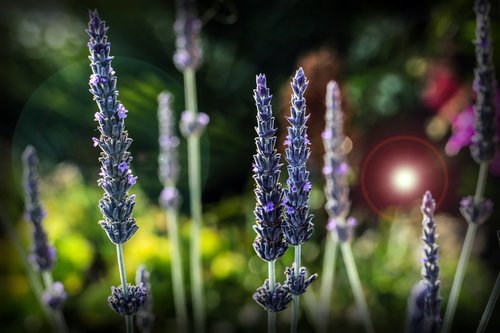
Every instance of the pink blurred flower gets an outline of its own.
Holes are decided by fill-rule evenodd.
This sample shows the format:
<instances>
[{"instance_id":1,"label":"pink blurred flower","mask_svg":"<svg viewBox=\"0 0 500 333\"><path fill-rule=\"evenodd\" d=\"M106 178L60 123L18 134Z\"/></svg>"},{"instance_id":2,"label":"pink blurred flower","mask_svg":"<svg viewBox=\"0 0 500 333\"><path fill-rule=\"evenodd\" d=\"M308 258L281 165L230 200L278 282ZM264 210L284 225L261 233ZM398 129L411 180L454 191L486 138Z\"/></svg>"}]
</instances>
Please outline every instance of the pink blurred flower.
<instances>
[{"instance_id":1,"label":"pink blurred flower","mask_svg":"<svg viewBox=\"0 0 500 333\"><path fill-rule=\"evenodd\" d=\"M446 144L445 149L446 154L452 156L457 154L462 148L470 145L474 131L475 116L473 106L469 105L460 113L455 116L451 123L452 130L452 134ZM490 172L495 175L500 175L500 155L498 152L490 165ZM497 120L497 136L500 137L500 118L499 114L500 106L500 90L497 90L496 100Z\"/></svg>"}]
</instances>

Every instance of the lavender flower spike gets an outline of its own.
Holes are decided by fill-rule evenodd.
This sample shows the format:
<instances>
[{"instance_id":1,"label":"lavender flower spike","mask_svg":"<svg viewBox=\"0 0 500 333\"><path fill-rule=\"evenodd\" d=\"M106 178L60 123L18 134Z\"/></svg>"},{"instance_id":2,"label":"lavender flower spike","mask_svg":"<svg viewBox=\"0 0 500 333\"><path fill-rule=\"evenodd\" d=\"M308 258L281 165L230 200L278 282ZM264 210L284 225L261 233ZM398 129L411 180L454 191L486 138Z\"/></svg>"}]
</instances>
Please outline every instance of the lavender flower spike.
<instances>
[{"instance_id":1,"label":"lavender flower spike","mask_svg":"<svg viewBox=\"0 0 500 333\"><path fill-rule=\"evenodd\" d=\"M287 182L288 188L284 190L285 222L282 227L284 234L287 243L294 246L301 245L311 237L313 230L312 215L309 214L309 197L311 189L311 184L309 181L309 172L306 168L306 163L310 153L306 122L309 116L306 116L306 102L304 96L308 83L302 68L299 68L296 73L291 85L293 90L291 101L291 116L286 118L290 124L285 142L286 148L285 153L288 164L288 177Z\"/></svg>"},{"instance_id":2,"label":"lavender flower spike","mask_svg":"<svg viewBox=\"0 0 500 333\"><path fill-rule=\"evenodd\" d=\"M423 219L422 223L423 227L422 239L424 246L424 255L422 259L422 278L426 286L426 290L424 302L424 317L423 328L425 333L435 333L439 331L441 326L441 322L440 309L441 299L439 295L440 282L438 278L439 277L438 254L438 246L436 243L436 225L434 219L435 202L430 192L428 191L424 194L421 209L423 215Z\"/></svg>"},{"instance_id":3,"label":"lavender flower spike","mask_svg":"<svg viewBox=\"0 0 500 333\"><path fill-rule=\"evenodd\" d=\"M488 162L494 158L498 139L496 136L496 107L495 100L496 88L495 71L492 59L492 55L493 51L491 46L490 27L490 19L489 17L490 5L488 0L476 0L474 8L476 15L476 37L475 39L477 66L474 72L475 75L473 88L477 95L476 101L474 108L476 118L475 133L472 138L471 151L471 155L477 163Z\"/></svg>"},{"instance_id":4,"label":"lavender flower spike","mask_svg":"<svg viewBox=\"0 0 500 333\"><path fill-rule=\"evenodd\" d=\"M61 282L57 281L52 284L49 288L43 295L43 302L53 310L59 310L67 297L67 295L65 291L64 286Z\"/></svg>"},{"instance_id":5,"label":"lavender flower spike","mask_svg":"<svg viewBox=\"0 0 500 333\"><path fill-rule=\"evenodd\" d=\"M254 97L257 109L257 124L256 131L258 136L255 139L257 152L254 156L254 162L253 167L254 173L253 177L256 183L255 193L257 201L255 210L256 224L254 228L257 235L253 243L253 247L260 258L268 262L278 259L284 254L287 249L287 245L284 240L283 232L281 228L283 221L283 190L279 182L280 172L280 160L281 156L275 148L276 140L276 129L274 126L274 118L272 114L271 96L266 85L266 79L265 75L261 74L257 76L257 86L254 92Z\"/></svg>"},{"instance_id":6,"label":"lavender flower spike","mask_svg":"<svg viewBox=\"0 0 500 333\"><path fill-rule=\"evenodd\" d=\"M284 310L291 301L291 297L281 284L274 281L274 262L284 254L288 247L281 228L283 221L283 190L279 182L281 162L281 156L275 148L276 140L276 130L272 113L271 96L267 87L265 75L259 74L256 78L256 87L254 95L257 111L257 125L255 129L257 133L255 140L257 152L254 156L253 177L256 183L255 195L257 203L254 211L256 222L254 229L257 235L253 243L253 247L260 258L268 262L270 280L266 280L263 286L259 287L253 297L255 301L269 311L269 329L274 332L275 319L271 313Z\"/></svg>"},{"instance_id":7,"label":"lavender flower spike","mask_svg":"<svg viewBox=\"0 0 500 333\"><path fill-rule=\"evenodd\" d=\"M346 139L343 132L343 124L344 122L341 108L340 91L336 81L330 81L327 86L326 99L325 129L322 134L323 142L325 149L323 173L325 177L326 186L324 190L327 201L325 205L325 209L329 216L329 222L326 229L335 231L340 242L349 241L352 237L354 227L356 224L355 218L347 218L350 209L349 190L347 179L347 175L349 167L346 161L346 153L342 145Z\"/></svg>"},{"instance_id":8,"label":"lavender flower spike","mask_svg":"<svg viewBox=\"0 0 500 333\"><path fill-rule=\"evenodd\" d=\"M127 292L124 292L122 285L117 287L111 286L112 293L108 298L108 303L111 308L117 313L123 316L129 316L135 314L142 308L145 303L147 299L147 291L144 285L141 283L137 286L129 284L127 287Z\"/></svg>"},{"instance_id":9,"label":"lavender flower spike","mask_svg":"<svg viewBox=\"0 0 500 333\"><path fill-rule=\"evenodd\" d=\"M174 63L180 71L184 71L189 68L196 70L200 65L202 57L202 51L200 44L199 36L201 28L201 21L196 16L194 0L177 0L177 17L174 24L174 28L176 35L176 51L174 55Z\"/></svg>"},{"instance_id":10,"label":"lavender flower spike","mask_svg":"<svg viewBox=\"0 0 500 333\"><path fill-rule=\"evenodd\" d=\"M23 152L24 182L26 209L25 216L33 224L33 243L30 256L31 261L38 271L43 272L51 271L55 261L56 252L54 248L49 245L47 235L43 227L42 223L45 213L39 201L38 176L37 171L38 160L35 148L29 145Z\"/></svg>"},{"instance_id":11,"label":"lavender flower spike","mask_svg":"<svg viewBox=\"0 0 500 333\"><path fill-rule=\"evenodd\" d=\"M151 289L149 273L144 266L139 266L136 272L136 285L142 285L146 288L148 296L142 308L136 313L137 319L137 325L140 331L144 333L151 332L155 318L153 312L153 305Z\"/></svg>"},{"instance_id":12,"label":"lavender flower spike","mask_svg":"<svg viewBox=\"0 0 500 333\"><path fill-rule=\"evenodd\" d=\"M180 201L180 196L176 186L179 173L179 166L177 156L177 148L179 144L179 139L174 132L175 123L171 109L172 97L170 93L164 91L159 94L158 99L159 104L158 113L160 137L159 136L160 153L158 158L159 166L159 175L160 181L164 184L164 188L160 195L160 204L166 209L176 209Z\"/></svg>"},{"instance_id":13,"label":"lavender flower spike","mask_svg":"<svg viewBox=\"0 0 500 333\"><path fill-rule=\"evenodd\" d=\"M92 73L89 84L91 92L99 108L99 112L95 119L98 123L98 129L100 133L100 139L94 139L95 144L102 149L100 160L101 164L100 178L97 183L103 188L105 194L98 204L105 220L99 222L105 230L110 240L116 244L122 244L132 237L138 228L134 219L131 215L135 204L134 200L135 196L128 196L128 191L136 181L130 168L130 164L132 160L131 154L127 150L132 142L125 128L124 120L126 111L117 98L118 92L116 88L117 78L111 65L110 46L106 34L108 28L98 15L97 11L90 11L89 27L86 31L90 37L89 47Z\"/></svg>"}]
</instances>

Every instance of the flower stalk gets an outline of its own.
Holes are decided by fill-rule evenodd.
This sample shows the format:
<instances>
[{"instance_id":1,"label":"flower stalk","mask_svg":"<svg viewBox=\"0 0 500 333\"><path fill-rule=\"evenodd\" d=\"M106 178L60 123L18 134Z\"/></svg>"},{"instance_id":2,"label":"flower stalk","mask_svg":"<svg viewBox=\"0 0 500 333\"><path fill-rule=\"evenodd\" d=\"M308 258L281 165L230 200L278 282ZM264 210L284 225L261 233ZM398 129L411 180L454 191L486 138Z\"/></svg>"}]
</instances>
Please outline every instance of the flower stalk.
<instances>
[{"instance_id":1,"label":"flower stalk","mask_svg":"<svg viewBox=\"0 0 500 333\"><path fill-rule=\"evenodd\" d=\"M128 191L137 181L130 168L132 157L128 149L132 142L125 128L125 120L128 112L117 98L119 92L116 88L117 78L111 64L113 58L110 54L110 44L106 35L108 28L96 11L89 11L90 20L86 31L90 38L88 45L90 56L92 74L89 81L90 90L99 109L94 116L100 134L100 138L93 138L94 146L101 149L99 160L101 164L100 173L98 184L104 191L103 197L99 202L99 207L104 219L99 223L105 231L111 242L116 245L116 250L121 284L117 287L111 287L112 293L108 298L108 303L113 310L125 318L126 328L127 333L133 332L133 316L143 305L147 297L147 291L143 285L136 286L127 283L123 246L135 233L138 229L135 219L131 216L135 203L135 195L128 196Z\"/></svg>"},{"instance_id":2,"label":"flower stalk","mask_svg":"<svg viewBox=\"0 0 500 333\"><path fill-rule=\"evenodd\" d=\"M485 189L489 164L494 157L497 149L497 141L495 125L496 108L495 103L496 86L495 71L492 60L492 52L490 32L490 5L488 0L476 0L474 8L476 15L476 34L475 43L477 64L474 73L473 89L476 94L476 102L474 106L475 119L475 131L470 148L472 157L479 165L479 173L474 197L466 197L461 200L460 210L468 224L467 231L457 267L444 317L442 333L450 333L466 269L479 225L485 222L491 214L493 203L483 198Z\"/></svg>"},{"instance_id":3,"label":"flower stalk","mask_svg":"<svg viewBox=\"0 0 500 333\"><path fill-rule=\"evenodd\" d=\"M290 125L286 128L288 132L285 142L285 157L288 164L287 168L288 174L287 187L284 191L284 198L283 202L285 219L282 227L285 239L288 244L294 247L294 261L292 267L287 267L285 272L286 276L285 286L292 295L293 303L292 308L291 333L297 332L299 316L299 296L306 292L307 287L319 276L315 273L306 279L306 270L301 265L301 248L303 243L310 239L314 226L312 222L313 215L309 214L309 197L312 186L309 180L309 172L306 165L310 154L309 142L306 123L309 117L306 113L306 102L304 95L308 85L308 81L301 67L296 72L291 84L292 90L290 115L287 119Z\"/></svg>"},{"instance_id":4,"label":"flower stalk","mask_svg":"<svg viewBox=\"0 0 500 333\"><path fill-rule=\"evenodd\" d=\"M172 102L172 95L164 90L158 97L158 101L159 105L158 109L159 129L160 134L159 141L160 146L159 163L159 178L163 185L163 189L160 195L160 204L165 210L168 224L167 227L171 243L172 259L172 281L174 301L176 312L178 332L188 332L188 323L182 261L182 255L179 238L178 223L178 207L180 203L180 195L176 185L178 180L179 168L177 154L177 148L179 144L179 140L174 132L175 122L171 106Z\"/></svg>"},{"instance_id":5,"label":"flower stalk","mask_svg":"<svg viewBox=\"0 0 500 333\"><path fill-rule=\"evenodd\" d=\"M325 208L329 217L327 228L328 232L327 237L331 237L332 241L326 241L326 253L330 256L334 256L328 261L323 261L327 266L334 264L337 244L339 243L352 291L364 325L367 332L374 332L373 325L369 313L351 247L354 228L357 223L356 219L348 216L350 210L349 191L347 177L349 169L346 159L347 152L344 144L346 139L343 132L343 117L342 113L339 87L335 81L330 81L327 86L326 98L325 128L322 134L323 142L325 149L323 173L325 177L325 190L326 201ZM328 310L331 296L331 285L326 283L333 283L333 273L329 273L329 277L332 281L328 281L322 286L326 289L322 289L323 299L322 307ZM321 326L327 326L327 322ZM331 266L330 270L335 269Z\"/></svg>"}]
</instances>

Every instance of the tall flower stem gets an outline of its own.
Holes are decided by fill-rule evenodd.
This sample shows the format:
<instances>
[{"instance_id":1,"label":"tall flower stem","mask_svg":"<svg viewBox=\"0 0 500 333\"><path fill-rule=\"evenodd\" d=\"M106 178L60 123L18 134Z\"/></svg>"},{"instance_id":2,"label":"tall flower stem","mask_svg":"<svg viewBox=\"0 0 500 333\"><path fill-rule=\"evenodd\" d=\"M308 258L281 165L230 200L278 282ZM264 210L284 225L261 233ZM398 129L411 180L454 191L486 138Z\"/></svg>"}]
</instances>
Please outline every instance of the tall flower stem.
<instances>
[{"instance_id":1,"label":"tall flower stem","mask_svg":"<svg viewBox=\"0 0 500 333\"><path fill-rule=\"evenodd\" d=\"M467 265L472 249L478 227L478 223L468 223L468 226L464 242L457 267L444 317L443 324L442 333L446 333L450 332L458 301ZM481 162L479 172L476 189L474 197L474 203L479 204L484 194L485 186L487 177L487 173L489 162Z\"/></svg>"},{"instance_id":2,"label":"tall flower stem","mask_svg":"<svg viewBox=\"0 0 500 333\"><path fill-rule=\"evenodd\" d=\"M2 212L4 211L3 207L0 207L0 219L3 224L8 237L16 250L21 260L28 277L31 287L40 306L44 315L51 324L54 325L51 315L42 300L43 288L39 278L33 269L27 258L28 257L16 232L10 223L7 219Z\"/></svg>"},{"instance_id":3,"label":"tall flower stem","mask_svg":"<svg viewBox=\"0 0 500 333\"><path fill-rule=\"evenodd\" d=\"M342 242L340 246L343 257L345 264L349 280L358 309L360 311L363 322L366 332L370 333L374 332L373 324L370 317L367 305L362 288L359 276L355 262L352 252L351 244L348 242Z\"/></svg>"},{"instance_id":4,"label":"tall flower stem","mask_svg":"<svg viewBox=\"0 0 500 333\"><path fill-rule=\"evenodd\" d=\"M486 307L477 330L476 333L483 333L485 330L491 316L493 310L498 299L500 292L500 272L498 275L493 289Z\"/></svg>"},{"instance_id":5,"label":"tall flower stem","mask_svg":"<svg viewBox=\"0 0 500 333\"><path fill-rule=\"evenodd\" d=\"M272 260L268 262L268 273L270 289L271 293L274 293L275 289L275 260ZM272 311L268 311L268 333L275 333L276 331L276 312Z\"/></svg>"},{"instance_id":6,"label":"tall flower stem","mask_svg":"<svg viewBox=\"0 0 500 333\"><path fill-rule=\"evenodd\" d=\"M191 284L192 292L193 310L195 325L195 331L199 333L204 332L205 314L204 301L202 267L200 248L200 236L202 221L201 188L200 148L200 139L199 135L190 135L188 138L188 169L192 226L191 230L190 257ZM197 113L197 103L195 73L193 68L188 67L183 71L186 106L187 110L195 114Z\"/></svg>"},{"instance_id":7,"label":"tall flower stem","mask_svg":"<svg viewBox=\"0 0 500 333\"><path fill-rule=\"evenodd\" d=\"M124 258L123 253L123 246L120 242L119 244L116 244L117 256L118 265L119 267L120 279L123 291L125 298L128 297L128 286L126 278L126 274ZM126 326L126 332L128 333L132 333L134 330L133 323L133 319L131 315L127 315L125 316Z\"/></svg>"},{"instance_id":8,"label":"tall flower stem","mask_svg":"<svg viewBox=\"0 0 500 333\"><path fill-rule=\"evenodd\" d=\"M178 212L174 209L167 209L166 211L168 222L168 227L171 243L172 259L172 270L173 292L179 332L187 332L187 316L184 282L182 267L182 262L178 232Z\"/></svg>"},{"instance_id":9,"label":"tall flower stem","mask_svg":"<svg viewBox=\"0 0 500 333\"><path fill-rule=\"evenodd\" d=\"M68 328L64 317L60 309L56 309L58 310L51 310L52 315L54 323L56 329L58 333L68 332ZM50 271L43 271L41 275L44 282L45 288L45 289L49 290L54 282L52 274Z\"/></svg>"},{"instance_id":10,"label":"tall flower stem","mask_svg":"<svg viewBox=\"0 0 500 333\"><path fill-rule=\"evenodd\" d=\"M332 289L334 283L338 244L338 239L332 231L327 232L325 247L325 253L323 261L322 279L320 289L320 296L318 308L318 317L316 320L318 323L320 332L327 333L328 317L328 312L330 309L330 305Z\"/></svg>"},{"instance_id":11,"label":"tall flower stem","mask_svg":"<svg viewBox=\"0 0 500 333\"><path fill-rule=\"evenodd\" d=\"M292 312L291 329L291 333L295 333L297 332L299 316L299 299L300 295L297 295L293 294L292 297ZM299 271L300 273L299 267L301 267L301 244L294 246L294 268L295 266L294 274L295 278L299 278Z\"/></svg>"}]
</instances>

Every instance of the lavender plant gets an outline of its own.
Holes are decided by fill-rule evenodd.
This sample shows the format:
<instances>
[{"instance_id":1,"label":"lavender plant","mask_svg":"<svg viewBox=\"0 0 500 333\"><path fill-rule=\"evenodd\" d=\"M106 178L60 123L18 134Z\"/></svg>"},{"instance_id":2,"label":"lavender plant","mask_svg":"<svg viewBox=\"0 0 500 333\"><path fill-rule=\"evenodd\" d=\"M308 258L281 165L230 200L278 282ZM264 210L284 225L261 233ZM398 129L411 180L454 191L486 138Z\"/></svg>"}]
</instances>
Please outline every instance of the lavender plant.
<instances>
[{"instance_id":1,"label":"lavender plant","mask_svg":"<svg viewBox=\"0 0 500 333\"><path fill-rule=\"evenodd\" d=\"M257 204L254 211L256 220L254 228L257 235L253 243L253 247L260 258L268 263L268 278L253 296L254 300L268 311L268 332L276 332L276 313L285 309L291 301L291 295L285 287L275 281L275 261L283 255L289 246L285 241L282 228L283 222L283 207L282 203L284 192L279 182L281 162L280 164L281 155L276 151L276 130L271 103L272 96L268 88L265 75L259 74L256 78L256 88L253 93L257 111L257 124L256 128L257 136L255 140L257 152L254 156L253 175L256 185L255 192Z\"/></svg>"},{"instance_id":2,"label":"lavender plant","mask_svg":"<svg viewBox=\"0 0 500 333\"><path fill-rule=\"evenodd\" d=\"M141 333L148 333L152 331L153 326L155 317L153 313L153 302L150 281L150 275L148 271L142 265L137 268L135 281L137 286L142 284L146 289L148 294L146 301L142 307L137 313L137 325Z\"/></svg>"},{"instance_id":3,"label":"lavender plant","mask_svg":"<svg viewBox=\"0 0 500 333\"><path fill-rule=\"evenodd\" d=\"M159 94L158 99L159 138L160 152L158 161L159 163L159 178L163 185L163 189L160 195L160 205L165 209L168 223L169 236L171 241L172 261L172 279L174 302L176 310L178 329L181 332L187 332L187 323L188 325L183 272L182 258L179 240L178 223L178 208L180 201L180 195L176 185L178 179L179 169L177 154L177 148L179 144L179 140L174 131L175 121L171 107L172 101L172 95L165 91Z\"/></svg>"},{"instance_id":4,"label":"lavender plant","mask_svg":"<svg viewBox=\"0 0 500 333\"><path fill-rule=\"evenodd\" d=\"M287 169L288 173L287 187L284 191L284 197L283 202L285 210L285 218L282 227L285 240L290 245L294 246L294 262L291 268L286 268L286 279L285 286L293 296L291 332L297 332L299 312L299 296L305 292L308 286L317 278L317 273L306 278L305 268L301 266L301 245L311 238L313 230L313 215L309 214L309 197L311 189L311 184L309 180L309 172L306 165L310 152L306 123L309 117L306 113L306 101L303 94L307 88L308 81L302 68L298 68L291 84L293 92L291 98L290 116L286 118L291 126L287 127L288 132L285 142L285 157L288 163Z\"/></svg>"},{"instance_id":5,"label":"lavender plant","mask_svg":"<svg viewBox=\"0 0 500 333\"><path fill-rule=\"evenodd\" d=\"M29 259L32 265L40 274L44 282L44 291L41 295L43 303L49 310L54 324L58 332L68 332L67 325L61 310L62 305L67 297L63 284L53 280L52 271L56 258L56 252L54 247L49 245L48 238L42 223L45 216L45 212L42 207L39 199L38 176L37 171L38 159L34 147L28 145L23 153L24 180L25 200L25 217L30 222L33 227L33 235L32 248L30 252Z\"/></svg>"},{"instance_id":6,"label":"lavender plant","mask_svg":"<svg viewBox=\"0 0 500 333\"><path fill-rule=\"evenodd\" d=\"M495 101L496 87L495 72L492 60L492 52L490 32L490 20L489 15L490 5L488 0L476 0L474 7L476 15L476 37L475 42L477 66L474 72L474 77L473 89L476 93L476 102L474 106L474 111L476 120L475 127L475 133L472 139L471 150L472 157L480 166L476 188L474 196L462 199L460 206L461 213L468 223L467 231L451 290L449 299L444 316L442 333L450 332L466 268L479 224L487 220L491 213L492 205L491 201L483 199L487 176L488 167L496 152L497 141L495 125L496 121L496 112Z\"/></svg>"},{"instance_id":7,"label":"lavender plant","mask_svg":"<svg viewBox=\"0 0 500 333\"><path fill-rule=\"evenodd\" d=\"M334 272L334 267L337 243L339 243L347 271L350 284L359 310L361 314L366 331L373 332L373 325L368 310L351 247L351 241L354 227L357 223L356 219L348 216L350 210L349 191L347 179L349 168L346 159L346 152L343 145L346 138L343 133L343 118L341 108L340 91L336 82L330 81L327 86L326 99L325 128L322 135L325 150L323 172L325 179L325 190L326 201L325 208L330 219L327 225L328 230L324 262L325 280L321 290L322 295L321 306L325 308L329 308ZM326 327L326 323L321 326Z\"/></svg>"},{"instance_id":8,"label":"lavender plant","mask_svg":"<svg viewBox=\"0 0 500 333\"><path fill-rule=\"evenodd\" d=\"M424 246L424 255L422 259L422 277L426 287L424 302L424 311L423 332L428 333L435 333L439 332L441 325L440 307L441 301L439 294L440 283L439 279L438 252L438 246L436 242L437 237L436 232L436 225L434 220L435 202L430 192L428 191L424 194L421 209L424 218L422 222L423 228L422 235L422 239Z\"/></svg>"},{"instance_id":9,"label":"lavender plant","mask_svg":"<svg viewBox=\"0 0 500 333\"><path fill-rule=\"evenodd\" d=\"M183 72L186 108L181 117L181 131L188 141L188 168L190 199L190 205L192 221L190 251L190 264L193 310L196 332L201 333L205 331L205 312L203 286L202 266L200 250L200 235L202 223L200 151L200 138L203 128L209 123L209 117L203 113L198 113L196 86L195 72L201 62L202 56L202 51L199 40L199 35L201 28L201 23L195 12L194 0L177 0L177 16L174 26L176 37L176 51L174 57L174 63L179 70Z\"/></svg>"},{"instance_id":10,"label":"lavender plant","mask_svg":"<svg viewBox=\"0 0 500 333\"><path fill-rule=\"evenodd\" d=\"M123 254L123 245L134 235L138 228L132 214L135 203L135 195L128 196L128 191L136 182L137 178L133 174L130 168L132 157L128 149L133 140L128 137L124 121L127 116L127 111L117 98L118 92L116 88L117 78L111 65L110 46L106 34L108 28L100 18L96 10L89 12L90 19L88 28L86 31L90 37L89 47L92 73L89 83L91 92L99 108L99 112L95 112L95 120L98 124L100 138L93 138L94 145L102 150L100 156L101 169L98 184L104 191L103 197L99 202L99 208L105 219L99 222L109 238L116 246L121 285L117 287L112 287L112 295L108 297L108 302L111 308L120 315L125 316L127 332L133 332L133 315L140 309L146 300L147 294L146 288L141 284L137 286L127 283L125 265Z\"/></svg>"}]
</instances>

